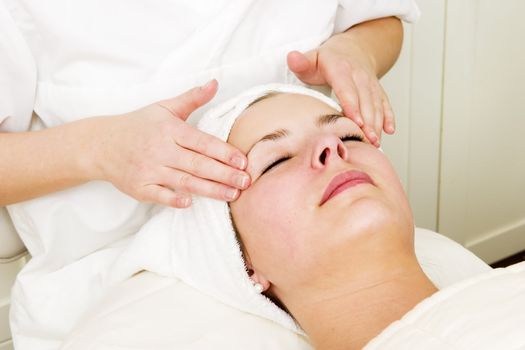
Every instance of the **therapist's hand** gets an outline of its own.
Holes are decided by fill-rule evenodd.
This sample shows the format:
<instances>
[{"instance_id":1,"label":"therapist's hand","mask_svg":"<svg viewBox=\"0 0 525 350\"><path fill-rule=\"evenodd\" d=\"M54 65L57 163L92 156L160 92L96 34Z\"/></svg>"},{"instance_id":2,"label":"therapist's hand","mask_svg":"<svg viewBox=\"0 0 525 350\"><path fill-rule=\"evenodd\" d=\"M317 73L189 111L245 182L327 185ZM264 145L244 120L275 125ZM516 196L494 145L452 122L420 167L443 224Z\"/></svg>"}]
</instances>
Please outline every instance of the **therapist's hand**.
<instances>
[{"instance_id":1,"label":"therapist's hand","mask_svg":"<svg viewBox=\"0 0 525 350\"><path fill-rule=\"evenodd\" d=\"M395 124L394 115L388 99L377 78L385 74L397 60L401 49L403 38L403 29L400 19L393 17L387 17L364 22L351 27L344 32L333 35L318 48L304 53L294 51L289 53L287 59L289 68L294 72L297 77L307 84L314 85L328 85L333 89L343 108L344 114L354 120L363 130L367 137L374 145L379 146L382 131L391 134L395 132Z\"/></svg>"},{"instance_id":2,"label":"therapist's hand","mask_svg":"<svg viewBox=\"0 0 525 350\"><path fill-rule=\"evenodd\" d=\"M119 116L103 117L99 136L95 145L96 167L100 178L111 182L122 191L141 201L157 203L172 207L183 208L191 205L191 193L227 201L235 200L239 194L239 189L245 189L251 180L245 171L247 160L244 154L232 146L215 137L200 131L185 122L194 110L210 101L217 91L217 82L213 80L205 86L192 89L179 96L153 104L139 110Z\"/></svg>"},{"instance_id":3,"label":"therapist's hand","mask_svg":"<svg viewBox=\"0 0 525 350\"><path fill-rule=\"evenodd\" d=\"M379 146L382 130L390 134L394 133L395 127L394 115L388 99L376 76L374 68L370 59L360 48L349 45L323 45L317 49L302 53L295 51L289 53L287 59L289 67L301 81L310 85L329 85L333 90L339 100L345 115L349 117L361 127L372 144Z\"/></svg>"}]
</instances>

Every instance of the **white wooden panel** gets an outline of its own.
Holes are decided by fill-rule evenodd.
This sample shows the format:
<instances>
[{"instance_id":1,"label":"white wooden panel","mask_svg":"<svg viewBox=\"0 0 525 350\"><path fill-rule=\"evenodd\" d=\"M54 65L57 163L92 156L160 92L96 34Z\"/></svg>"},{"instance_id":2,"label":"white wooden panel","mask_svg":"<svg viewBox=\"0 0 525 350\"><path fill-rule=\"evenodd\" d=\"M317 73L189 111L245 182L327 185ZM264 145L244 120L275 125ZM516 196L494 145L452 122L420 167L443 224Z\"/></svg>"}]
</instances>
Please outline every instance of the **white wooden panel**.
<instances>
[{"instance_id":1,"label":"white wooden panel","mask_svg":"<svg viewBox=\"0 0 525 350\"><path fill-rule=\"evenodd\" d=\"M412 51L411 82L409 147L408 190L409 198L412 205L417 226L437 231L438 200L440 153L441 119L444 41L445 25L445 0L419 0L418 4L422 12L421 20L414 25Z\"/></svg>"},{"instance_id":2,"label":"white wooden panel","mask_svg":"<svg viewBox=\"0 0 525 350\"><path fill-rule=\"evenodd\" d=\"M407 191L414 213L416 226L437 230L437 224L441 115L444 34L445 18L445 0L419 0L418 4L422 12L421 20L413 25L405 25L405 39L402 53L396 65L385 77L382 82L391 100L396 116L397 130L394 136L385 136L383 147L393 163Z\"/></svg>"},{"instance_id":3,"label":"white wooden panel","mask_svg":"<svg viewBox=\"0 0 525 350\"><path fill-rule=\"evenodd\" d=\"M8 260L15 259L19 257L25 251L25 247L19 237L15 229L7 211L5 207L0 207L0 264Z\"/></svg>"},{"instance_id":4,"label":"white wooden panel","mask_svg":"<svg viewBox=\"0 0 525 350\"><path fill-rule=\"evenodd\" d=\"M9 296L11 287L16 277L16 275L22 267L24 263L24 258L5 264L0 264L0 299L5 298Z\"/></svg>"},{"instance_id":5,"label":"white wooden panel","mask_svg":"<svg viewBox=\"0 0 525 350\"><path fill-rule=\"evenodd\" d=\"M9 299L11 287L15 280L17 274L25 263L25 257L7 264L0 264L0 344L10 338L11 338L9 327ZM0 350L2 350L1 345Z\"/></svg>"},{"instance_id":6,"label":"white wooden panel","mask_svg":"<svg viewBox=\"0 0 525 350\"><path fill-rule=\"evenodd\" d=\"M459 241L489 262L497 260L525 249L525 120L523 101L525 74L525 23L521 18L525 10L525 1L519 0L492 1L486 0L448 1L445 66L441 182L439 214L439 230Z\"/></svg>"},{"instance_id":7,"label":"white wooden panel","mask_svg":"<svg viewBox=\"0 0 525 350\"><path fill-rule=\"evenodd\" d=\"M383 77L381 82L389 98L396 117L396 131L394 135L389 135L383 132L382 143L382 148L388 156L397 172L405 190L408 191L408 175L407 171L408 167L409 127L410 101L410 75L411 53L411 37L412 27L409 25L405 25L404 30L405 36L401 53L399 58L394 67Z\"/></svg>"},{"instance_id":8,"label":"white wooden panel","mask_svg":"<svg viewBox=\"0 0 525 350\"><path fill-rule=\"evenodd\" d=\"M9 326L9 299L5 298L6 299L0 299L0 343L10 339L11 337Z\"/></svg>"},{"instance_id":9,"label":"white wooden panel","mask_svg":"<svg viewBox=\"0 0 525 350\"><path fill-rule=\"evenodd\" d=\"M0 350L14 350L14 349L13 345L11 341L6 341L8 342L0 343Z\"/></svg>"}]
</instances>

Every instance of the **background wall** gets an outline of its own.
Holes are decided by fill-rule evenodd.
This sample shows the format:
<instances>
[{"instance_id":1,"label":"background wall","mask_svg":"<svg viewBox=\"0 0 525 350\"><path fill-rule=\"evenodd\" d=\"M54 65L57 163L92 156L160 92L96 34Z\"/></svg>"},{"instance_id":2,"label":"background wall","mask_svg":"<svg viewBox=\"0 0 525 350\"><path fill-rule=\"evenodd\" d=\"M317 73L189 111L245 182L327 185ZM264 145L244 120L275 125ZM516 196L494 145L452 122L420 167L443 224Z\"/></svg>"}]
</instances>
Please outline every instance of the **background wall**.
<instances>
[{"instance_id":1,"label":"background wall","mask_svg":"<svg viewBox=\"0 0 525 350\"><path fill-rule=\"evenodd\" d=\"M10 288L14 281L17 272L20 270L24 263L24 258L23 258L7 264L0 264L0 350L12 350L12 344L10 340L11 337L8 323L9 303Z\"/></svg>"},{"instance_id":2,"label":"background wall","mask_svg":"<svg viewBox=\"0 0 525 350\"><path fill-rule=\"evenodd\" d=\"M440 148L442 104L443 62L445 31L445 0L419 0L418 4L422 12L422 16L419 22L413 25L405 25L405 37L401 55L395 67L383 78L382 82L391 100L396 114L397 130L393 136L386 135L383 142L383 147L392 160L404 185L413 208L417 226L438 230L438 215L440 160Z\"/></svg>"},{"instance_id":3,"label":"background wall","mask_svg":"<svg viewBox=\"0 0 525 350\"><path fill-rule=\"evenodd\" d=\"M525 113L523 107L525 72L525 22L521 21L521 14L525 13L525 0L504 0L496 2L487 0L418 0L423 16L417 24L405 27L405 40L403 54L395 68L384 78L383 82L393 101L399 127L396 135L385 140L384 148L391 157L402 179L414 210L417 225L435 230L456 240L490 263L516 253L525 249Z\"/></svg>"}]
</instances>

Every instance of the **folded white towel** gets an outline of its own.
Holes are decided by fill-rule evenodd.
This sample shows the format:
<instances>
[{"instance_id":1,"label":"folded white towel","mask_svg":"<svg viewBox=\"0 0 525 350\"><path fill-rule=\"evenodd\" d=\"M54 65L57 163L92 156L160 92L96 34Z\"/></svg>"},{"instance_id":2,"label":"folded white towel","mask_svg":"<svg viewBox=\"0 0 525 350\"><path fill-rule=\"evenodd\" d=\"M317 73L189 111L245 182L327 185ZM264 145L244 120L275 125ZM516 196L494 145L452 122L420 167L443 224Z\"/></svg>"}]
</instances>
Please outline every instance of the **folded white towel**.
<instances>
[{"instance_id":1,"label":"folded white towel","mask_svg":"<svg viewBox=\"0 0 525 350\"><path fill-rule=\"evenodd\" d=\"M265 296L257 292L247 273L241 250L232 225L229 208L227 202L201 197L195 197L192 206L186 209L165 209L155 216L142 228L117 262L112 278L123 278L144 269L161 275L179 278L189 285L211 296L228 305L273 321L299 334L305 334L291 316L277 306ZM339 111L341 110L337 103L319 92L301 86L278 84L270 84L253 88L209 111L200 121L199 128L226 141L236 119L251 102L271 92L294 93L311 96L321 100Z\"/></svg>"}]
</instances>

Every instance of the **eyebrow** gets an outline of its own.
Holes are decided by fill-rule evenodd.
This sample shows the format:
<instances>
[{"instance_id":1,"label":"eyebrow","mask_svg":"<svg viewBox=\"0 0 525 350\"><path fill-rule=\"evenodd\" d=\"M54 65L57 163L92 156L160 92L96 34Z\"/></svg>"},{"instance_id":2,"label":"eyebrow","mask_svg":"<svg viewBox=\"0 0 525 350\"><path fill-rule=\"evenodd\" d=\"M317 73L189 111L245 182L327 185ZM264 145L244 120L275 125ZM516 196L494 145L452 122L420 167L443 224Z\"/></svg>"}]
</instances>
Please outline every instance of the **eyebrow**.
<instances>
[{"instance_id":1,"label":"eyebrow","mask_svg":"<svg viewBox=\"0 0 525 350\"><path fill-rule=\"evenodd\" d=\"M252 145L247 153L247 156L251 151L255 145L262 142L273 141L277 141L286 137L290 135L290 131L286 129L279 129L275 131L264 136ZM335 123L339 119L344 117L342 114L333 113L329 114L320 115L316 121L315 125L320 128L323 126Z\"/></svg>"},{"instance_id":2,"label":"eyebrow","mask_svg":"<svg viewBox=\"0 0 525 350\"><path fill-rule=\"evenodd\" d=\"M319 128L323 126L335 123L338 119L344 117L342 114L326 114L318 117L316 124Z\"/></svg>"},{"instance_id":3,"label":"eyebrow","mask_svg":"<svg viewBox=\"0 0 525 350\"><path fill-rule=\"evenodd\" d=\"M275 141L281 138L287 137L288 136L290 132L288 130L284 129L280 129L273 132L264 136L258 141L256 143L267 141Z\"/></svg>"}]
</instances>

